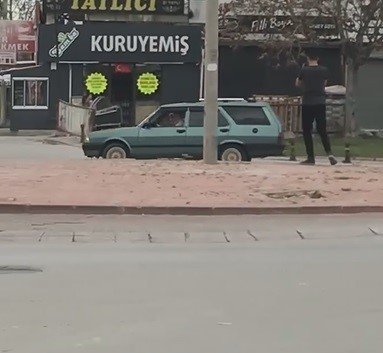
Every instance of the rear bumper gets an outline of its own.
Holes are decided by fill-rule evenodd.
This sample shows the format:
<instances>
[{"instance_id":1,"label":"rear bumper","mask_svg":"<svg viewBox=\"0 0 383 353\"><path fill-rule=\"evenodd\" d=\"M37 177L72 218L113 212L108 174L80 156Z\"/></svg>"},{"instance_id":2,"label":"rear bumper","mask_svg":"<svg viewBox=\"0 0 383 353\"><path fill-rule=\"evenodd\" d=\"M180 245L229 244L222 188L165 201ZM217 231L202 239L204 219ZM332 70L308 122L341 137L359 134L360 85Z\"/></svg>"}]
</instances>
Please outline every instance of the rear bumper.
<instances>
[{"instance_id":1,"label":"rear bumper","mask_svg":"<svg viewBox=\"0 0 383 353\"><path fill-rule=\"evenodd\" d=\"M85 143L85 144L82 145L82 148L85 156L88 157L93 158L91 157L96 157L96 158L100 157L101 152L99 147L97 146Z\"/></svg>"}]
</instances>

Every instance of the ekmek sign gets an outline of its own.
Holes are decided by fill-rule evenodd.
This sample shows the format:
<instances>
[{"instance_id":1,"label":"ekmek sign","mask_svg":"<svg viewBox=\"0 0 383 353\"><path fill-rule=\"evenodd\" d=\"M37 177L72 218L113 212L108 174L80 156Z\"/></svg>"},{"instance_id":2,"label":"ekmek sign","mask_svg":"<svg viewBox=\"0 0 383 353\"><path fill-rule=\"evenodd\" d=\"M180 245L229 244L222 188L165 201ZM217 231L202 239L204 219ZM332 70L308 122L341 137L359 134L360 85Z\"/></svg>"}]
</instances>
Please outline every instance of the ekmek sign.
<instances>
[{"instance_id":1,"label":"ekmek sign","mask_svg":"<svg viewBox=\"0 0 383 353\"><path fill-rule=\"evenodd\" d=\"M59 34L55 40L56 31L53 25L41 25L39 36L45 40L39 42L39 63L49 62L56 58L58 47L58 57L63 61L85 61L141 63L146 62L201 62L201 26L178 26L163 24L113 23L88 23L80 26L59 26Z\"/></svg>"}]
</instances>

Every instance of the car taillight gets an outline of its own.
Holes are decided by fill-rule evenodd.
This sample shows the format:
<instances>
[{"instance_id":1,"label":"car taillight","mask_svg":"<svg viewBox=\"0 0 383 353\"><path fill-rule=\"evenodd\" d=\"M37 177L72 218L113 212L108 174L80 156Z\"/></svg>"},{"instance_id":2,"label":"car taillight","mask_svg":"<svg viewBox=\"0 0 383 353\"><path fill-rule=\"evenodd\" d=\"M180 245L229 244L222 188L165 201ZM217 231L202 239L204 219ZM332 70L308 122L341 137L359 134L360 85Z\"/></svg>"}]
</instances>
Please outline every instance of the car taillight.
<instances>
[{"instance_id":1,"label":"car taillight","mask_svg":"<svg viewBox=\"0 0 383 353\"><path fill-rule=\"evenodd\" d=\"M282 132L280 132L278 136L278 144L283 144L284 138L284 133Z\"/></svg>"}]
</instances>

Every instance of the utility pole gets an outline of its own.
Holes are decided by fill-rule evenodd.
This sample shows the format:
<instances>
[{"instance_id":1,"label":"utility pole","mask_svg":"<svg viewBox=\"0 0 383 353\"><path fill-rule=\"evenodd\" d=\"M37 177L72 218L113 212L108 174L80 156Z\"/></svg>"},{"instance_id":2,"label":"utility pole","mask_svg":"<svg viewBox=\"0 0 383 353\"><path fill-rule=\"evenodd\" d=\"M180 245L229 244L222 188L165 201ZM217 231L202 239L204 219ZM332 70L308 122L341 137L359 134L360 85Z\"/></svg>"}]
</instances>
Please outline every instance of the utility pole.
<instances>
[{"instance_id":1,"label":"utility pole","mask_svg":"<svg viewBox=\"0 0 383 353\"><path fill-rule=\"evenodd\" d=\"M218 116L218 0L205 0L206 4L205 46L205 76L204 83L205 89L204 100L205 108L204 131L204 162L207 164L213 164L217 163L217 138Z\"/></svg>"}]
</instances>

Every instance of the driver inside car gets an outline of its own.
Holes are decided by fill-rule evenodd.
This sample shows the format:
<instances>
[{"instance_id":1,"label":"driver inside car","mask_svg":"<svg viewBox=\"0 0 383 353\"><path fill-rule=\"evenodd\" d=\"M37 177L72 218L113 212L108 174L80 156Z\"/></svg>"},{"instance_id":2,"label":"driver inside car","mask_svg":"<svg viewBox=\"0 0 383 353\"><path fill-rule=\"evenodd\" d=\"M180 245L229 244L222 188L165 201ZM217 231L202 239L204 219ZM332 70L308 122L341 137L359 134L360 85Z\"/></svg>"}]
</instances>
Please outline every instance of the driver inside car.
<instances>
[{"instance_id":1,"label":"driver inside car","mask_svg":"<svg viewBox=\"0 0 383 353\"><path fill-rule=\"evenodd\" d=\"M184 126L184 119L177 113L170 113L160 117L157 121L157 127L180 127Z\"/></svg>"}]
</instances>

